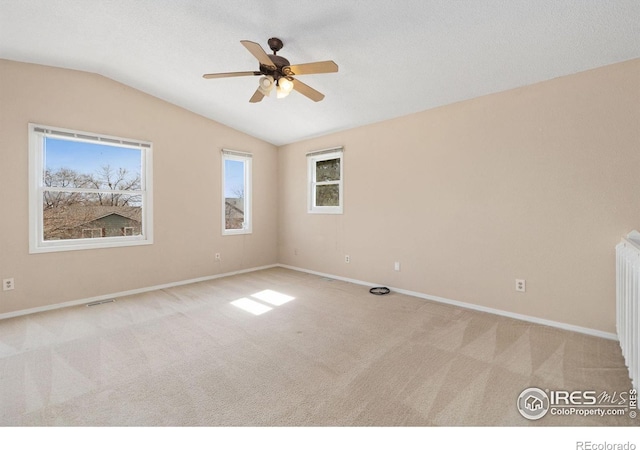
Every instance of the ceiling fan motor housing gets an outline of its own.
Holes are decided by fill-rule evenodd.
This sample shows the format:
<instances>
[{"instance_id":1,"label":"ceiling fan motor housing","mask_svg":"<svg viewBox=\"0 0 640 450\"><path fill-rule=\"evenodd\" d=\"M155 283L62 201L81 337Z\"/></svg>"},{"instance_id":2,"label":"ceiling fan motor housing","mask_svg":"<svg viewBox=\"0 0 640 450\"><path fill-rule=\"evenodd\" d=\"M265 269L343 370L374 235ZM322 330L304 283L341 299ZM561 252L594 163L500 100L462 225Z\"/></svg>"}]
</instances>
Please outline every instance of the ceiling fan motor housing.
<instances>
[{"instance_id":1,"label":"ceiling fan motor housing","mask_svg":"<svg viewBox=\"0 0 640 450\"><path fill-rule=\"evenodd\" d=\"M260 70L263 74L273 76L276 80L287 75L283 73L282 68L285 67L290 66L290 62L286 58L276 55L268 55L268 56L276 67L276 69L272 70L266 66L260 64Z\"/></svg>"}]
</instances>

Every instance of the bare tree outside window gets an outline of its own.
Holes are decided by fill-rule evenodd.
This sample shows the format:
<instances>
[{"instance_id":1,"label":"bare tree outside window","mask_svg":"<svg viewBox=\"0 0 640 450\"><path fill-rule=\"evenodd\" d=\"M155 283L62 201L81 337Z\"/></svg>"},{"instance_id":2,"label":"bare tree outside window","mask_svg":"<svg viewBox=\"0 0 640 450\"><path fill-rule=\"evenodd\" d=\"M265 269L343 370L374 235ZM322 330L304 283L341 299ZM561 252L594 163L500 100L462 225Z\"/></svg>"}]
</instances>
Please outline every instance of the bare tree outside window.
<instances>
[{"instance_id":1,"label":"bare tree outside window","mask_svg":"<svg viewBox=\"0 0 640 450\"><path fill-rule=\"evenodd\" d=\"M233 197L225 197L225 219L226 229L242 229L244 222L244 200L245 196L243 187L237 187L232 190Z\"/></svg>"},{"instance_id":2,"label":"bare tree outside window","mask_svg":"<svg viewBox=\"0 0 640 450\"><path fill-rule=\"evenodd\" d=\"M340 180L340 158L325 160L316 162L316 182L336 182ZM334 184L316 185L316 206L339 206L339 188L338 183Z\"/></svg>"},{"instance_id":3,"label":"bare tree outside window","mask_svg":"<svg viewBox=\"0 0 640 450\"><path fill-rule=\"evenodd\" d=\"M342 213L342 175L343 171L342 162L342 149L334 149L327 151L312 152L308 156L309 194L309 212L314 213L338 214Z\"/></svg>"},{"instance_id":4,"label":"bare tree outside window","mask_svg":"<svg viewBox=\"0 0 640 450\"><path fill-rule=\"evenodd\" d=\"M141 231L141 195L130 192L140 190L140 175L131 173L125 168L112 169L110 165L104 165L96 174L84 174L65 167L54 170L46 170L44 184L51 188L78 188L82 189L93 188L100 191L95 193L46 190L43 195L43 240L93 238L126 235L138 235ZM88 233L84 230L98 228L105 230L101 233ZM109 190L114 192L103 192Z\"/></svg>"},{"instance_id":5,"label":"bare tree outside window","mask_svg":"<svg viewBox=\"0 0 640 450\"><path fill-rule=\"evenodd\" d=\"M140 150L123 147L46 137L44 143L45 168L43 175L43 241L78 239L92 239L106 237L139 235L142 231L141 156ZM100 229L101 233L85 231Z\"/></svg>"}]
</instances>

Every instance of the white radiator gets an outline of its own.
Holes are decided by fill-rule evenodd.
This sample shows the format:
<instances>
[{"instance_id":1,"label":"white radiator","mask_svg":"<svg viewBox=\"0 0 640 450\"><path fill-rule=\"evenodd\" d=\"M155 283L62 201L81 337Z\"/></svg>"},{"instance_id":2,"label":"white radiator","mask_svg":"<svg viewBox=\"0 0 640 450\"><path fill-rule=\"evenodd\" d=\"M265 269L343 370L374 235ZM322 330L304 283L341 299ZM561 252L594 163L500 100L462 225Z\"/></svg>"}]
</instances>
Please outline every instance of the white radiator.
<instances>
[{"instance_id":1,"label":"white radiator","mask_svg":"<svg viewBox=\"0 0 640 450\"><path fill-rule=\"evenodd\" d=\"M616 246L616 296L617 318L616 323L619 340L622 351L634 389L638 390L640 378L640 335L639 331L640 311L640 233L634 230Z\"/></svg>"}]
</instances>

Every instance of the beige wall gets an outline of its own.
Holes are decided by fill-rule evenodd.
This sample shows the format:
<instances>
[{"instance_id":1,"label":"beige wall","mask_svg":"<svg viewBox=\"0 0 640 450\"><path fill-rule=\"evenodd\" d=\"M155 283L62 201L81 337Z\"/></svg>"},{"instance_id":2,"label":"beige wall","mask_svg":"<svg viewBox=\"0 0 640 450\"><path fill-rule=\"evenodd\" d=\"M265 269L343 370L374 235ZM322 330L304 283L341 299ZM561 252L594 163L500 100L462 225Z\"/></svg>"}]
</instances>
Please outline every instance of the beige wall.
<instances>
[{"instance_id":1,"label":"beige wall","mask_svg":"<svg viewBox=\"0 0 640 450\"><path fill-rule=\"evenodd\" d=\"M0 60L0 239L0 278L15 277L15 291L0 292L0 314L69 301L276 263L277 190L274 181L277 165L277 149L271 145L103 77L93 74ZM28 122L143 140L153 141L154 191L154 245L147 246L37 254L28 254ZM253 153L254 209L253 235L221 236L221 162L220 151L222 147ZM214 252L222 252L222 262L214 262Z\"/></svg>"},{"instance_id":2,"label":"beige wall","mask_svg":"<svg viewBox=\"0 0 640 450\"><path fill-rule=\"evenodd\" d=\"M278 152L273 146L98 75L0 60L0 247L0 278L15 277L16 291L0 292L0 314L280 262L285 264L609 332L615 329L614 247L621 235L640 226L640 59L282 147ZM153 141L154 147L154 245L148 246L38 254L28 254L27 126L28 122ZM221 236L220 147L254 152L254 234L242 236ZM340 145L345 147L345 213L341 215L307 215L306 152ZM527 279L527 293L514 292L514 278ZM214 252L222 252L223 262L214 262ZM393 261L401 261L402 271L393 271ZM344 264L344 254L351 255L351 264Z\"/></svg>"},{"instance_id":3,"label":"beige wall","mask_svg":"<svg viewBox=\"0 0 640 450\"><path fill-rule=\"evenodd\" d=\"M368 126L285 146L279 150L279 261L284 264L565 323L614 333L615 329L614 247L622 235L640 225L640 60L633 60ZM306 151L344 145L344 215L307 215ZM527 293L515 293L515 278L527 279ZM401 261L401 272L393 271L393 261ZM344 254L350 254L351 264L344 264Z\"/></svg>"}]
</instances>

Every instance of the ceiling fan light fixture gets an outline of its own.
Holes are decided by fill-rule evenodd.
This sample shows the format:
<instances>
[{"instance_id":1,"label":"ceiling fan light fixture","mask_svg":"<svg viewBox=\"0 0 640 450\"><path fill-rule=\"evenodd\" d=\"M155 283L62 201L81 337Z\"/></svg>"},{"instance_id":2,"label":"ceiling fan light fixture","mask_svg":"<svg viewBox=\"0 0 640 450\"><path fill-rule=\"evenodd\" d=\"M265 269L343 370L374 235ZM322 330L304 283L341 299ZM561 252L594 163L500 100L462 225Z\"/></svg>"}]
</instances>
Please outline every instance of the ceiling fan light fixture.
<instances>
[{"instance_id":1,"label":"ceiling fan light fixture","mask_svg":"<svg viewBox=\"0 0 640 450\"><path fill-rule=\"evenodd\" d=\"M269 95L273 87L274 83L274 79L272 76L268 75L260 78L259 83L259 90L265 95Z\"/></svg>"},{"instance_id":2,"label":"ceiling fan light fixture","mask_svg":"<svg viewBox=\"0 0 640 450\"><path fill-rule=\"evenodd\" d=\"M293 82L287 78L283 77L278 80L278 85L283 89L288 92L290 92L293 88Z\"/></svg>"},{"instance_id":3,"label":"ceiling fan light fixture","mask_svg":"<svg viewBox=\"0 0 640 450\"><path fill-rule=\"evenodd\" d=\"M289 95L290 91L287 91L282 88L279 86L277 86L276 89L276 97L277 99L281 99L286 97Z\"/></svg>"},{"instance_id":4,"label":"ceiling fan light fixture","mask_svg":"<svg viewBox=\"0 0 640 450\"><path fill-rule=\"evenodd\" d=\"M289 94L293 89L293 82L285 77L280 77L277 82L276 93L277 98L284 98L289 95Z\"/></svg>"}]
</instances>

